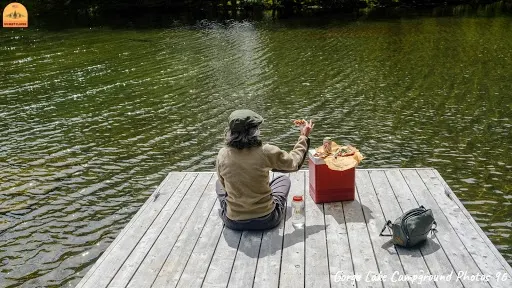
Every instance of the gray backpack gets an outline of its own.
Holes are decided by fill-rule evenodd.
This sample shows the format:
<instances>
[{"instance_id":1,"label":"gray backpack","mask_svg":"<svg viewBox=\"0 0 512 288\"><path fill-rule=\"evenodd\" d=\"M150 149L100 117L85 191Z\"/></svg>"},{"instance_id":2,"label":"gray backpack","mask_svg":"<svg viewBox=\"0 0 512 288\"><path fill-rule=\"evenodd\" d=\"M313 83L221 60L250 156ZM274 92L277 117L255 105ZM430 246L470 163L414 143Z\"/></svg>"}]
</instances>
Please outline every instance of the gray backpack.
<instances>
[{"instance_id":1,"label":"gray backpack","mask_svg":"<svg viewBox=\"0 0 512 288\"><path fill-rule=\"evenodd\" d=\"M419 208L412 209L406 212L392 223L389 219L386 224L385 224L379 236L392 236L392 242L393 244L405 247L411 247L427 239L429 232L436 232L437 223L434 219L431 209L427 209L421 205ZM386 228L390 228L393 234L383 234Z\"/></svg>"}]
</instances>

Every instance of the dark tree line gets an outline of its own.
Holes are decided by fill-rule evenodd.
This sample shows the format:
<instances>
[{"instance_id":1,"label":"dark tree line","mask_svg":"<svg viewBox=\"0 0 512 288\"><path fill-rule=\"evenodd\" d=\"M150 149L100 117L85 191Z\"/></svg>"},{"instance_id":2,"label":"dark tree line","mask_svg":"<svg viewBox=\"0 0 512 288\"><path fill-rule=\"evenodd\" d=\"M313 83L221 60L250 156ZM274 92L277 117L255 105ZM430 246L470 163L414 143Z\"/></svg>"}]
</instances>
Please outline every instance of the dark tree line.
<instances>
[{"instance_id":1,"label":"dark tree line","mask_svg":"<svg viewBox=\"0 0 512 288\"><path fill-rule=\"evenodd\" d=\"M156 10L169 12L203 10L232 10L255 9L268 9L295 12L310 9L337 11L352 11L356 9L370 7L394 7L398 6L413 7L425 7L443 5L453 5L464 4L477 5L488 4L496 2L503 2L508 5L512 5L512 0L503 0L499 1L493 0L136 0L138 1L130 0L20 0L19 2L25 5L31 13L48 13L52 12L56 13L75 14L92 14L110 11ZM1 7L5 7L10 1L0 0Z\"/></svg>"}]
</instances>

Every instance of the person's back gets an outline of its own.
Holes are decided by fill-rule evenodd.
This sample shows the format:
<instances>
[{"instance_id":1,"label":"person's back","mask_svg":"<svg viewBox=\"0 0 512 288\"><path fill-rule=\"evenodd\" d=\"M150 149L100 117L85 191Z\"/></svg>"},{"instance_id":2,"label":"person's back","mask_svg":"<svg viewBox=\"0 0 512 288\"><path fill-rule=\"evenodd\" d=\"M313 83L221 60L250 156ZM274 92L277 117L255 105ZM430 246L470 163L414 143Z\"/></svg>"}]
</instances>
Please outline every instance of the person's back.
<instances>
[{"instance_id":1,"label":"person's back","mask_svg":"<svg viewBox=\"0 0 512 288\"><path fill-rule=\"evenodd\" d=\"M288 153L273 145L263 145L259 139L259 125L264 121L259 115L249 110L237 110L230 115L229 122L229 129L227 133L226 146L219 151L216 164L218 177L217 192L221 208L221 217L228 228L239 230L257 230L271 228L277 226L284 216L286 209L286 201L290 187L290 181L288 177L281 175L275 178L269 183L269 171L294 172L300 168L305 158L309 144L308 136L312 128L311 121L302 131L299 140L292 151Z\"/></svg>"},{"instance_id":2,"label":"person's back","mask_svg":"<svg viewBox=\"0 0 512 288\"><path fill-rule=\"evenodd\" d=\"M269 183L269 171L271 170L264 154L262 147L256 147L241 149L226 147L221 149L218 156L218 166L224 180L225 189L228 193L226 198L227 206L227 216L233 220L245 220L253 218L257 218L269 214L274 208L274 204Z\"/></svg>"}]
</instances>

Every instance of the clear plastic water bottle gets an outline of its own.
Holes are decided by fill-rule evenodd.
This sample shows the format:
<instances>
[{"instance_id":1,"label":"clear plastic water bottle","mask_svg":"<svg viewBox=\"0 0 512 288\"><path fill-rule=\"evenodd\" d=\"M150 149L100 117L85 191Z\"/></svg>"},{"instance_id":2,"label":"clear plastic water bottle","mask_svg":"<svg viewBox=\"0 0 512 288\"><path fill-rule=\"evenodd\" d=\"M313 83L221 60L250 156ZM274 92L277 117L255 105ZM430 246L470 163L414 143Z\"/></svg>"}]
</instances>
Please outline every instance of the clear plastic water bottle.
<instances>
[{"instance_id":1,"label":"clear plastic water bottle","mask_svg":"<svg viewBox=\"0 0 512 288\"><path fill-rule=\"evenodd\" d=\"M303 197L300 195L296 195L298 196L293 196L292 207L292 224L295 229L302 229L304 226L305 221L304 208L304 204Z\"/></svg>"}]
</instances>

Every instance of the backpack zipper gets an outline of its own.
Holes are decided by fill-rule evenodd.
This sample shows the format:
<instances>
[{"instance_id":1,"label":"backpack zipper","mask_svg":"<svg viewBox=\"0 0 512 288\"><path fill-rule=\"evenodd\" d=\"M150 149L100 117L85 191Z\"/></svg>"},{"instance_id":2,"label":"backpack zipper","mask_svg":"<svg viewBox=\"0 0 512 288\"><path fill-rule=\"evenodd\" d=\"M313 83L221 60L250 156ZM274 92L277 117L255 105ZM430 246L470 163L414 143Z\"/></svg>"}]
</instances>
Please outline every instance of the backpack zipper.
<instances>
[{"instance_id":1,"label":"backpack zipper","mask_svg":"<svg viewBox=\"0 0 512 288\"><path fill-rule=\"evenodd\" d=\"M407 220L413 216L416 216L421 214L428 210L424 208L416 208L416 209L412 211L402 219L401 224L401 228L407 238L407 243L408 243L410 238L409 235L408 231L404 228Z\"/></svg>"}]
</instances>

